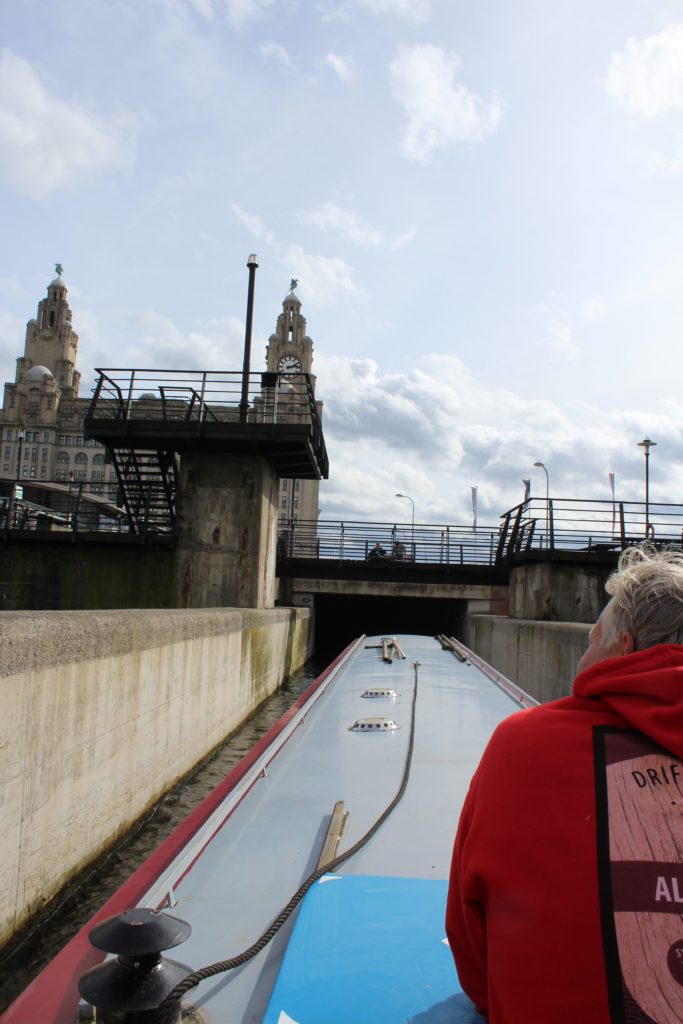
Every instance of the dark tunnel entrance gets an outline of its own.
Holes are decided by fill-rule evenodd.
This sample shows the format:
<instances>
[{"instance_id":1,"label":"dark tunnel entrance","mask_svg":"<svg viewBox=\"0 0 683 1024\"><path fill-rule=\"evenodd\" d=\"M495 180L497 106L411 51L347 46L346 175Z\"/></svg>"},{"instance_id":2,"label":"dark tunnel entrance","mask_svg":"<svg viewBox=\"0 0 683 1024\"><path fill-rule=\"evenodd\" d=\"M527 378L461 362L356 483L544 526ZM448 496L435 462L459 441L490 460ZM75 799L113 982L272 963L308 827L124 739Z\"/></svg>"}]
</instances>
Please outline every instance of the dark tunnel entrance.
<instances>
[{"instance_id":1,"label":"dark tunnel entrance","mask_svg":"<svg viewBox=\"0 0 683 1024\"><path fill-rule=\"evenodd\" d=\"M467 605L466 599L448 599L405 597L346 596L317 594L315 598L315 642L316 656L328 661L335 657L347 644L360 635L392 635L402 633L432 635L443 633L464 640L465 621Z\"/></svg>"}]
</instances>

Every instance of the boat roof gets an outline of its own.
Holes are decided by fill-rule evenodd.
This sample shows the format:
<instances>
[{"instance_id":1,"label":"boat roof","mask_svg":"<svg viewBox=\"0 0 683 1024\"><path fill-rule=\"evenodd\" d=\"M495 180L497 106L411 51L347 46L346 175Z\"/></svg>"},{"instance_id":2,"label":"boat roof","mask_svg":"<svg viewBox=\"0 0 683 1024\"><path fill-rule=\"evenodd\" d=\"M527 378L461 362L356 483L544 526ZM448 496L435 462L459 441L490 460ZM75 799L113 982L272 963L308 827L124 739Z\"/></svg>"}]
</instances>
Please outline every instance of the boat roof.
<instances>
[{"instance_id":1,"label":"boat roof","mask_svg":"<svg viewBox=\"0 0 683 1024\"><path fill-rule=\"evenodd\" d=\"M336 1021L340 987L328 986L331 1017L325 1016L319 998L312 1018L296 1002L298 1017L269 1002L280 970L277 992L287 1000L287 976L300 977L310 930L302 921L342 920L341 912L330 913L328 903L339 900L346 911L342 932L331 936L317 926L314 947L345 946L344 932L362 907L384 905L385 945L392 939L398 950L411 947L404 936L418 932L419 888L427 885L431 917L421 925L434 931L434 965L440 980L409 1004L414 1016L430 998L450 985L453 998L460 991L443 930L443 912L455 827L470 779L492 730L504 717L534 702L501 677L494 681L489 670L466 650L458 656L431 637L398 634L392 661L384 660L387 646L382 637L360 638L341 655L239 765L151 857L8 1010L4 1024L41 1020L72 1024L75 1017L77 978L103 956L87 945L87 932L95 921L132 906L162 907L192 925L192 936L170 956L196 968L236 955L253 944L306 878L316 869L337 801L344 801L345 823L339 852L359 841L393 799L402 779L411 733L410 722L416 680L414 747L406 791L395 809L364 847L309 890L290 945L294 914L269 945L245 966L205 981L185 997L207 1022L273 1022ZM414 906L413 920L398 928L398 907ZM387 1006L386 1020L413 1019L401 1008ZM354 1023L384 1020L375 1006L372 1016L353 1015ZM347 978L340 992L354 989L353 978Z\"/></svg>"}]
</instances>

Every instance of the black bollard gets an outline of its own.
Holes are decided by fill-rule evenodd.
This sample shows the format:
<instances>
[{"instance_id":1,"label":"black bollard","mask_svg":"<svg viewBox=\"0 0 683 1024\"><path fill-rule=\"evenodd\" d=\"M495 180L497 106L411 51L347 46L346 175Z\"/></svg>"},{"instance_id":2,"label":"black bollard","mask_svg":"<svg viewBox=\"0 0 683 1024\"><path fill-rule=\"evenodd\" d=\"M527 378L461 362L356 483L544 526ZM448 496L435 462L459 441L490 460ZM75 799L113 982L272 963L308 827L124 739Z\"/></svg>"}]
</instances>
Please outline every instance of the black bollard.
<instances>
[{"instance_id":1,"label":"black bollard","mask_svg":"<svg viewBox=\"0 0 683 1024\"><path fill-rule=\"evenodd\" d=\"M189 966L161 957L161 952L185 941L191 933L191 925L164 912L142 908L134 908L107 919L94 927L89 934L90 943L97 948L116 955L116 959L109 960L85 972L78 982L79 994L97 1010L97 1020L105 1024L179 1024L181 1012L180 999L161 1009L161 1005L175 986L193 971Z\"/></svg>"}]
</instances>

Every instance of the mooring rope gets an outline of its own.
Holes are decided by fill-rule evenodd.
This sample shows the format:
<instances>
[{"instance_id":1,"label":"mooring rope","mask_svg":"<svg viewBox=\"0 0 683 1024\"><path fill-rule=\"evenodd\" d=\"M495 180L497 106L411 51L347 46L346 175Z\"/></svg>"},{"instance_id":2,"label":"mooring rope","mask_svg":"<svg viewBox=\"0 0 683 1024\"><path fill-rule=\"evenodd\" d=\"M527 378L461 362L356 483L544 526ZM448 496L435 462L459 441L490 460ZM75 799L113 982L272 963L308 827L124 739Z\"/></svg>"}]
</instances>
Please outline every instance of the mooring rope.
<instances>
[{"instance_id":1,"label":"mooring rope","mask_svg":"<svg viewBox=\"0 0 683 1024\"><path fill-rule=\"evenodd\" d=\"M163 1010L171 1003L180 999L190 990L203 981L215 975L228 971L245 964L263 950L291 915L313 884L326 874L330 873L354 855L373 837L401 800L407 787L414 746L416 707L419 662L413 662L414 680L410 725L410 734L401 783L395 796L368 831L351 847L319 868L307 878L261 936L248 949L234 957L214 963L198 970L189 975L172 990L158 1009Z\"/></svg>"}]
</instances>

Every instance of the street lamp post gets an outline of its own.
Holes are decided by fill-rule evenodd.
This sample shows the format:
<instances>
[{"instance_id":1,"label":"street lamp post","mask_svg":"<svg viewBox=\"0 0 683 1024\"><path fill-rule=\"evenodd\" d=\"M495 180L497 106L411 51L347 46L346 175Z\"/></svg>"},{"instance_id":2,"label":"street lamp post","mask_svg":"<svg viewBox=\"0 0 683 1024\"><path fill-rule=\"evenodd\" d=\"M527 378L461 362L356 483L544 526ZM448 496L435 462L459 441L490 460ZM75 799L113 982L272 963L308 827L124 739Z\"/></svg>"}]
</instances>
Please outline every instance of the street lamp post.
<instances>
[{"instance_id":1,"label":"street lamp post","mask_svg":"<svg viewBox=\"0 0 683 1024\"><path fill-rule=\"evenodd\" d=\"M657 442L653 441L646 436L643 441L638 442L638 446L644 448L645 460L645 538L649 537L650 530L649 513L649 462L650 448L656 446Z\"/></svg>"},{"instance_id":2,"label":"street lamp post","mask_svg":"<svg viewBox=\"0 0 683 1024\"><path fill-rule=\"evenodd\" d=\"M550 516L549 493L549 476L547 468L542 462L538 461L534 463L534 467L542 469L545 473L546 477L546 543L547 547L550 547Z\"/></svg>"},{"instance_id":3,"label":"street lamp post","mask_svg":"<svg viewBox=\"0 0 683 1024\"><path fill-rule=\"evenodd\" d=\"M72 508L72 489L74 477L74 472L69 470L68 479L69 479L68 494L67 524L70 528L72 524L71 506Z\"/></svg>"},{"instance_id":4,"label":"street lamp post","mask_svg":"<svg viewBox=\"0 0 683 1024\"><path fill-rule=\"evenodd\" d=\"M415 511L414 500L408 495L400 493L396 493L395 496L401 498L408 499L411 503L412 510L411 531L411 550L412 560L415 561L414 527L415 521Z\"/></svg>"},{"instance_id":5,"label":"street lamp post","mask_svg":"<svg viewBox=\"0 0 683 1024\"><path fill-rule=\"evenodd\" d=\"M249 402L248 398L252 331L255 273L258 266L258 258L256 254L249 254L247 265L249 272L248 292L246 318L243 366L242 388L240 406L240 422L246 422Z\"/></svg>"},{"instance_id":6,"label":"street lamp post","mask_svg":"<svg viewBox=\"0 0 683 1024\"><path fill-rule=\"evenodd\" d=\"M13 500L14 524L16 529L18 522L18 495L20 479L20 472L22 452L24 437L24 432L20 429L17 434L18 446L15 480L13 491ZM7 522L8 528L10 523L10 516L8 516Z\"/></svg>"}]
</instances>

